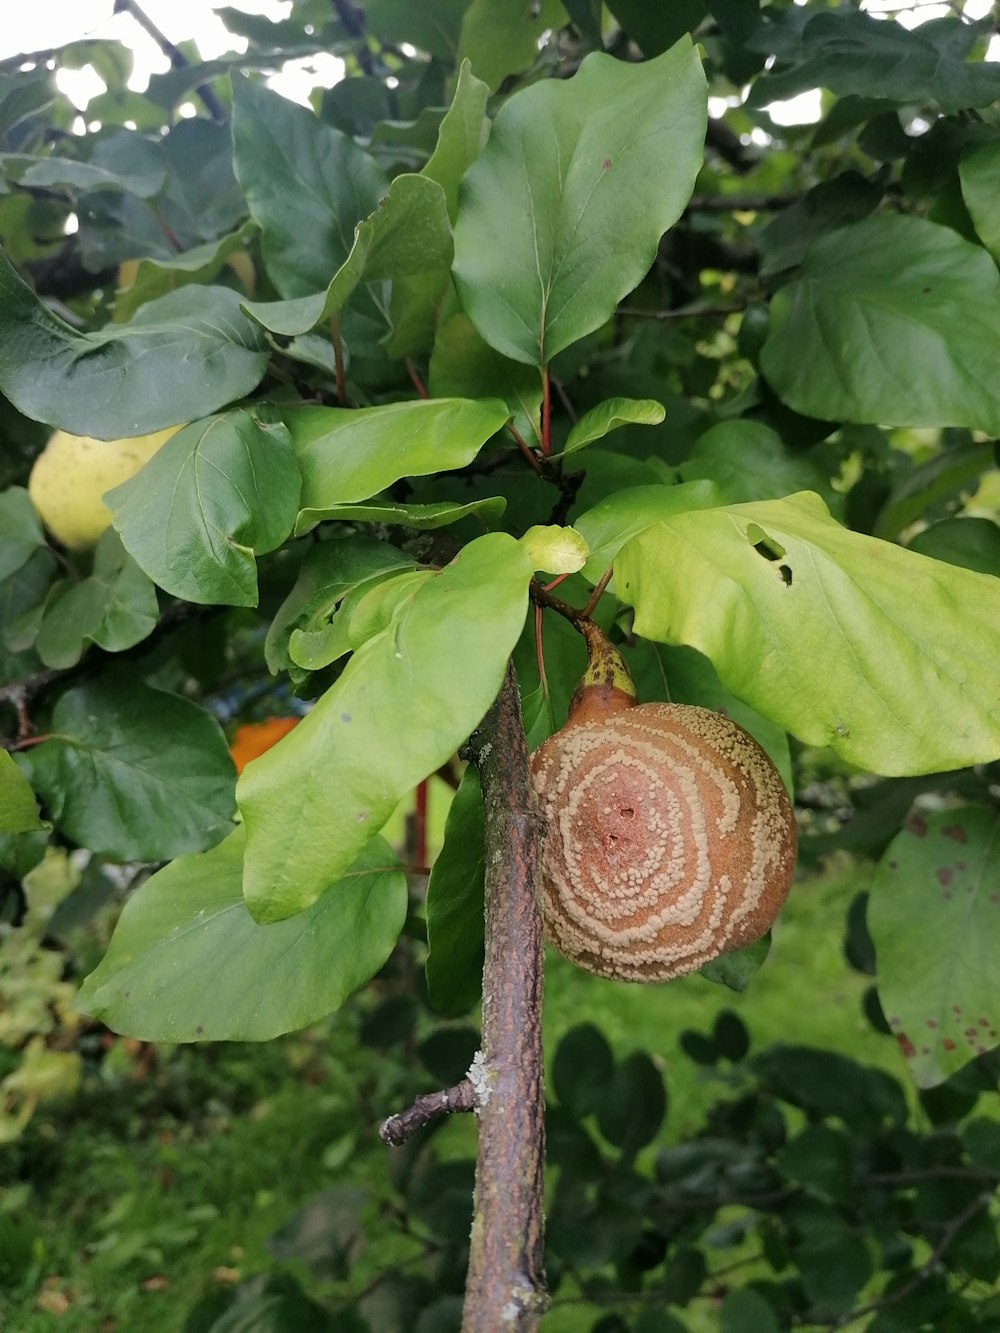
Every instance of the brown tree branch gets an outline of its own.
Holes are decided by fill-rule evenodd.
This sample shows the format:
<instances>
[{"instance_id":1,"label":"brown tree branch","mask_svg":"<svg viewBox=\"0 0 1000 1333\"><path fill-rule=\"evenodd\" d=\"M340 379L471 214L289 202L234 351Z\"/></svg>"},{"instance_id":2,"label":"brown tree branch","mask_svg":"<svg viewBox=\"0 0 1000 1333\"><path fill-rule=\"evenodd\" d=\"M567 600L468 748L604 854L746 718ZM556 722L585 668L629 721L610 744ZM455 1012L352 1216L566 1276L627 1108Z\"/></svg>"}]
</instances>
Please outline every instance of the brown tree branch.
<instances>
[{"instance_id":1,"label":"brown tree branch","mask_svg":"<svg viewBox=\"0 0 1000 1333\"><path fill-rule=\"evenodd\" d=\"M476 1094L479 1124L474 1211L462 1333L528 1333L536 1328L547 1305L542 1268L543 1224L544 1097L541 1042L542 928L536 899L540 872L541 824L529 768L516 675L509 663L501 692L470 747L482 781L485 811L485 959L483 979L482 1051L469 1075Z\"/></svg>"},{"instance_id":2,"label":"brown tree branch","mask_svg":"<svg viewBox=\"0 0 1000 1333\"><path fill-rule=\"evenodd\" d=\"M115 0L114 13L129 13L135 20L157 44L162 52L170 61L173 68L178 69L188 68L190 63L184 55L151 20L139 6L136 0ZM206 82L195 85L195 91L208 112L217 123L224 124L227 118L225 110L211 88Z\"/></svg>"},{"instance_id":3,"label":"brown tree branch","mask_svg":"<svg viewBox=\"0 0 1000 1333\"><path fill-rule=\"evenodd\" d=\"M433 1121L451 1113L472 1111L475 1106L475 1095L472 1083L466 1078L453 1087L430 1094L418 1095L407 1110L388 1117L379 1128L379 1136L383 1142L391 1146L402 1146L418 1130Z\"/></svg>"}]
</instances>

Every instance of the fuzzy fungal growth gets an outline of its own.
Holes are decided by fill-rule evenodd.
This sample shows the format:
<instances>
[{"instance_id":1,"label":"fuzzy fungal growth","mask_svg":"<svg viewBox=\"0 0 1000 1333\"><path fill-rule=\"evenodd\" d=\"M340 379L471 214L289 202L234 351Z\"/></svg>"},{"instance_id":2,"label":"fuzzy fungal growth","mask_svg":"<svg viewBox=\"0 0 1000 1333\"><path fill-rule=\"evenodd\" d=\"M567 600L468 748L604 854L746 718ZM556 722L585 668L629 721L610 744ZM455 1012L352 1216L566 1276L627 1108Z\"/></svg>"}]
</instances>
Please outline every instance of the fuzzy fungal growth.
<instances>
[{"instance_id":1,"label":"fuzzy fungal growth","mask_svg":"<svg viewBox=\"0 0 1000 1333\"><path fill-rule=\"evenodd\" d=\"M621 980L662 981L697 969L719 955L742 947L766 933L785 899L793 876L796 848L794 816L780 776L765 752L743 729L722 715L700 707L657 703L635 706L633 696L616 698L606 715L577 703L565 728L551 737L531 757L534 780L547 828L543 857L542 911L549 940L568 959L594 974Z\"/></svg>"}]
</instances>

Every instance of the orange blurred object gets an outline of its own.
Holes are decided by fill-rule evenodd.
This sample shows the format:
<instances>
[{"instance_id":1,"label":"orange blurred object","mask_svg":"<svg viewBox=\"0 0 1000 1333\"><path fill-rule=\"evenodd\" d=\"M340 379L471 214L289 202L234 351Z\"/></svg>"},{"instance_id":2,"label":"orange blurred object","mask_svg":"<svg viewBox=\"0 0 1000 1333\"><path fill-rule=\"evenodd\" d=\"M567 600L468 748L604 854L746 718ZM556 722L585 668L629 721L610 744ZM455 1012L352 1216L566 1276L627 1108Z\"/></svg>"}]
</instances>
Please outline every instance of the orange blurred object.
<instances>
[{"instance_id":1,"label":"orange blurred object","mask_svg":"<svg viewBox=\"0 0 1000 1333\"><path fill-rule=\"evenodd\" d=\"M247 764L268 750L297 725L299 719L294 717L274 717L261 722L245 724L236 729L230 751L238 773L242 773Z\"/></svg>"}]
</instances>

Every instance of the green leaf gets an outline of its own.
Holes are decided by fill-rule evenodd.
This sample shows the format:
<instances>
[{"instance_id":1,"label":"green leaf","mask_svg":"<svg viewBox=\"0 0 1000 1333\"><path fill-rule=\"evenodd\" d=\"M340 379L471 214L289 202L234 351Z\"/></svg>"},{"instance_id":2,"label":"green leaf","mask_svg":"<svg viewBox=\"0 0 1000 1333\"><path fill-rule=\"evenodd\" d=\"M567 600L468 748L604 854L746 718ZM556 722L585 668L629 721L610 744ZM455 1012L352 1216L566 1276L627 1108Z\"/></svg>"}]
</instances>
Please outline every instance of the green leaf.
<instances>
[{"instance_id":1,"label":"green leaf","mask_svg":"<svg viewBox=\"0 0 1000 1333\"><path fill-rule=\"evenodd\" d=\"M745 990L750 980L764 962L770 950L771 936L769 932L758 940L743 948L720 956L700 969L700 975L711 982L724 985L730 989L739 992Z\"/></svg>"},{"instance_id":2,"label":"green leaf","mask_svg":"<svg viewBox=\"0 0 1000 1333\"><path fill-rule=\"evenodd\" d=\"M828 745L849 762L885 775L919 774L988 761L1000 756L1000 720L995 697L996 626L1000 621L1000 580L937 562L839 526L817 496L806 493L780 500L672 515L627 543L615 561L615 595L635 609L634 632L657 641L687 643L710 657L725 688L808 744Z\"/></svg>"},{"instance_id":3,"label":"green leaf","mask_svg":"<svg viewBox=\"0 0 1000 1333\"><path fill-rule=\"evenodd\" d=\"M461 62L452 102L441 123L436 145L421 174L440 185L444 191L449 219L454 223L457 214L459 182L488 139L489 123L485 114L490 87L472 74L468 59Z\"/></svg>"},{"instance_id":4,"label":"green leaf","mask_svg":"<svg viewBox=\"0 0 1000 1333\"><path fill-rule=\"evenodd\" d=\"M517 429L527 441L539 437L539 412L543 395L541 378L537 369L509 359L494 350L478 333L466 314L456 314L438 328L429 365L429 389L432 397L498 398L504 401Z\"/></svg>"},{"instance_id":5,"label":"green leaf","mask_svg":"<svg viewBox=\"0 0 1000 1333\"><path fill-rule=\"evenodd\" d=\"M975 806L916 814L890 844L879 863L871 889L867 918L877 957L877 984L883 1010L919 1087L934 1087L977 1055L1000 1044L1000 994L995 963L1000 944L1000 821L995 811Z\"/></svg>"},{"instance_id":6,"label":"green leaf","mask_svg":"<svg viewBox=\"0 0 1000 1333\"><path fill-rule=\"evenodd\" d=\"M585 540L574 528L555 525L535 525L528 529L519 540L527 552L534 569L557 575L574 573L582 569L589 556L589 549Z\"/></svg>"},{"instance_id":7,"label":"green leaf","mask_svg":"<svg viewBox=\"0 0 1000 1333\"><path fill-rule=\"evenodd\" d=\"M294 586L273 617L265 644L265 661L273 674L288 667L291 659L288 652L290 637L295 630L315 630L328 625L336 607L348 593L366 584L415 567L414 560L391 544L360 535L351 535L339 539L322 542L311 547L306 554Z\"/></svg>"},{"instance_id":8,"label":"green leaf","mask_svg":"<svg viewBox=\"0 0 1000 1333\"><path fill-rule=\"evenodd\" d=\"M965 62L965 49L953 50L918 28L910 31L897 22L884 22L873 15L845 10L835 13L822 11L809 19L787 69L783 57L776 70L755 80L747 105L755 109L821 86L838 96L869 96L893 103L913 103L920 106L933 99L946 112L987 105L1000 96L1000 70L990 64ZM960 26L957 22L947 26L953 31Z\"/></svg>"},{"instance_id":9,"label":"green leaf","mask_svg":"<svg viewBox=\"0 0 1000 1333\"><path fill-rule=\"evenodd\" d=\"M883 197L883 188L854 171L846 171L813 187L804 196L780 211L759 235L759 246L762 257L761 276L768 277L794 267L801 263L810 244L820 236L868 217L877 207Z\"/></svg>"},{"instance_id":10,"label":"green leaf","mask_svg":"<svg viewBox=\"0 0 1000 1333\"><path fill-rule=\"evenodd\" d=\"M385 841L373 838L350 869L327 887L318 901L295 921L259 926L246 908L241 885L244 833L239 827L216 848L197 856L185 856L154 875L127 902L103 961L84 981L76 1006L115 1030L149 1041L263 1041L308 1025L336 1009L379 970L389 956L405 920L407 899L405 876Z\"/></svg>"},{"instance_id":11,"label":"green leaf","mask_svg":"<svg viewBox=\"0 0 1000 1333\"><path fill-rule=\"evenodd\" d=\"M432 570L418 569L385 578L376 578L353 589L344 600L329 624L316 631L294 629L291 637L289 649L293 662L309 670L318 670L359 647L391 626L399 613L409 605L417 588L435 576Z\"/></svg>"},{"instance_id":12,"label":"green leaf","mask_svg":"<svg viewBox=\"0 0 1000 1333\"><path fill-rule=\"evenodd\" d=\"M440 290L446 285L453 249L443 190L437 183L420 175L404 174L396 177L374 212L355 227L353 245L324 292L277 302L243 302L243 311L271 332L287 337L303 335L344 308L361 283L429 276L433 276Z\"/></svg>"},{"instance_id":13,"label":"green leaf","mask_svg":"<svg viewBox=\"0 0 1000 1333\"><path fill-rule=\"evenodd\" d=\"M402 797L449 758L479 722L499 690L506 662L524 624L530 563L517 541L505 534L488 534L467 545L450 565L416 591L408 607L387 630L370 640L353 656L341 676L292 732L242 773L238 799L249 831L243 890L256 920L279 920L309 907L329 882L347 868L371 836L380 829Z\"/></svg>"},{"instance_id":14,"label":"green leaf","mask_svg":"<svg viewBox=\"0 0 1000 1333\"><path fill-rule=\"evenodd\" d=\"M95 552L93 574L77 583L65 585L64 593L47 601L35 646L41 660L48 668L65 669L77 663L90 642L109 652L124 651L145 639L155 628L159 615L156 593L151 581L124 549L117 533L110 529L102 535Z\"/></svg>"},{"instance_id":15,"label":"green leaf","mask_svg":"<svg viewBox=\"0 0 1000 1333\"><path fill-rule=\"evenodd\" d=\"M346 261L354 243L355 225L373 213L389 185L380 166L347 136L324 124L309 110L250 80L233 76L233 123L234 167L252 217L262 228L262 248L267 272L283 298L310 297L323 290Z\"/></svg>"},{"instance_id":16,"label":"green leaf","mask_svg":"<svg viewBox=\"0 0 1000 1333\"><path fill-rule=\"evenodd\" d=\"M128 287L118 293L115 301L114 318L117 323L129 320L141 306L172 291L192 283L209 283L223 270L232 256L246 253L246 247L256 230L253 224L247 223L238 230L213 241L206 242L182 253L171 259L155 258L142 258L138 262L134 279Z\"/></svg>"},{"instance_id":17,"label":"green leaf","mask_svg":"<svg viewBox=\"0 0 1000 1333\"><path fill-rule=\"evenodd\" d=\"M712 508L719 505L724 498L711 481L694 481L673 486L655 485L630 487L616 492L577 518L573 524L588 543L591 554L583 573L594 584L631 538L672 514Z\"/></svg>"},{"instance_id":18,"label":"green leaf","mask_svg":"<svg viewBox=\"0 0 1000 1333\"><path fill-rule=\"evenodd\" d=\"M24 283L0 251L0 390L27 416L78 434L110 439L136 436L176 424L179 419L204 416L252 391L263 377L269 359L262 332L240 313L238 294L220 287L192 286L147 303L127 325L110 325L95 333L80 333L51 312Z\"/></svg>"},{"instance_id":19,"label":"green leaf","mask_svg":"<svg viewBox=\"0 0 1000 1333\"><path fill-rule=\"evenodd\" d=\"M647 1053L639 1051L617 1064L598 1104L598 1120L601 1132L607 1140L627 1154L632 1155L655 1138L666 1114L667 1098L663 1078Z\"/></svg>"},{"instance_id":20,"label":"green leaf","mask_svg":"<svg viewBox=\"0 0 1000 1333\"><path fill-rule=\"evenodd\" d=\"M610 319L620 299L636 287L653 263L661 234L677 220L689 197L701 161L706 119L705 80L691 42L686 37L662 57L640 64L617 61L601 52L588 55L571 81L543 80L513 95L498 112L488 144L463 178L455 237L455 279L465 311L489 345L517 361L540 365Z\"/></svg>"},{"instance_id":21,"label":"green leaf","mask_svg":"<svg viewBox=\"0 0 1000 1333\"><path fill-rule=\"evenodd\" d=\"M904 426L964 425L994 433L1000 432L1000 388L993 371L1000 336L1000 276L990 256L952 230L915 217L880 216L824 236L808 249L799 277L777 292L772 302L770 332L761 354L761 370L784 402L798 412L825 420Z\"/></svg>"},{"instance_id":22,"label":"green leaf","mask_svg":"<svg viewBox=\"0 0 1000 1333\"><path fill-rule=\"evenodd\" d=\"M233 807L234 768L219 726L204 710L188 700L148 686L134 672L119 668L64 692L54 708L49 738L18 757L19 762L58 828L79 845L119 861L165 859L212 846L229 830Z\"/></svg>"},{"instance_id":23,"label":"green leaf","mask_svg":"<svg viewBox=\"0 0 1000 1333\"><path fill-rule=\"evenodd\" d=\"M681 465L680 472L685 481L700 479L714 482L727 502L737 503L774 498L804 490L817 491L829 505L836 496L823 469L809 458L787 447L776 432L767 426L752 420L738 419L719 423L700 436L686 462Z\"/></svg>"},{"instance_id":24,"label":"green leaf","mask_svg":"<svg viewBox=\"0 0 1000 1333\"><path fill-rule=\"evenodd\" d=\"M477 772L471 765L465 772L449 809L445 826L443 846L432 867L427 887L426 906L428 951L425 967L429 999L434 1010L446 1017L460 1017L476 1004L481 994L484 951L484 816L482 796Z\"/></svg>"},{"instance_id":25,"label":"green leaf","mask_svg":"<svg viewBox=\"0 0 1000 1333\"><path fill-rule=\"evenodd\" d=\"M659 425L664 419L666 414L663 405L651 399L612 398L600 403L585 413L572 427L561 454L571 454L623 426L631 424L648 425Z\"/></svg>"},{"instance_id":26,"label":"green leaf","mask_svg":"<svg viewBox=\"0 0 1000 1333\"><path fill-rule=\"evenodd\" d=\"M163 589L190 602L257 606L257 580L254 556L274 551L289 536L298 511L301 481L297 461L285 426L243 409L193 423L171 437L135 477L108 493L105 499L125 547L144 571Z\"/></svg>"},{"instance_id":27,"label":"green leaf","mask_svg":"<svg viewBox=\"0 0 1000 1333\"><path fill-rule=\"evenodd\" d=\"M928 527L909 540L907 548L912 551L983 573L1000 577L1000 525L990 519L966 517L945 519Z\"/></svg>"},{"instance_id":28,"label":"green leaf","mask_svg":"<svg viewBox=\"0 0 1000 1333\"><path fill-rule=\"evenodd\" d=\"M974 492L980 476L994 465L994 450L991 444L970 442L966 444L947 445L929 459L904 475L901 481L893 489L878 515L874 530L875 535L887 539L892 539L925 513L932 505L961 491Z\"/></svg>"},{"instance_id":29,"label":"green leaf","mask_svg":"<svg viewBox=\"0 0 1000 1333\"><path fill-rule=\"evenodd\" d=\"M597 1027L590 1023L583 1023L572 1028L563 1035L556 1050L552 1067L552 1085L559 1103L579 1120L598 1110L614 1075L614 1056L605 1036Z\"/></svg>"},{"instance_id":30,"label":"green leaf","mask_svg":"<svg viewBox=\"0 0 1000 1333\"><path fill-rule=\"evenodd\" d=\"M776 1313L765 1297L749 1286L728 1291L719 1309L719 1321L720 1333L745 1333L752 1328L755 1333L779 1333L781 1326Z\"/></svg>"},{"instance_id":31,"label":"green leaf","mask_svg":"<svg viewBox=\"0 0 1000 1333\"><path fill-rule=\"evenodd\" d=\"M611 0L607 7L633 40L638 44L647 57L657 55L673 45L684 34L695 29L706 18L706 7L702 0L675 0L669 5L649 4L647 0Z\"/></svg>"},{"instance_id":32,"label":"green leaf","mask_svg":"<svg viewBox=\"0 0 1000 1333\"><path fill-rule=\"evenodd\" d=\"M959 172L963 199L983 243L996 260L1000 263L1000 140L994 139L968 148L962 153L959 163Z\"/></svg>"},{"instance_id":33,"label":"green leaf","mask_svg":"<svg viewBox=\"0 0 1000 1333\"><path fill-rule=\"evenodd\" d=\"M474 514L479 516L487 528L495 526L507 507L507 500L500 496L488 497L464 503L450 501L422 504L407 504L376 496L369 501L339 505L330 505L324 512L324 519L361 523L376 523L403 527L423 531L450 525Z\"/></svg>"},{"instance_id":34,"label":"green leaf","mask_svg":"<svg viewBox=\"0 0 1000 1333\"><path fill-rule=\"evenodd\" d=\"M94 163L56 156L36 156L28 154L0 153L0 177L20 183L24 188L41 190L52 189L66 189L72 192L96 190L121 191L151 200L164 188L167 175L166 165L160 166L153 161L137 164L138 170L128 174L119 173Z\"/></svg>"},{"instance_id":35,"label":"green leaf","mask_svg":"<svg viewBox=\"0 0 1000 1333\"><path fill-rule=\"evenodd\" d=\"M449 64L454 64L458 44L462 15L468 4L468 0L435 0L432 4L414 5L411 0L366 0L364 13L369 29L380 41L395 44L404 41Z\"/></svg>"},{"instance_id":36,"label":"green leaf","mask_svg":"<svg viewBox=\"0 0 1000 1333\"><path fill-rule=\"evenodd\" d=\"M536 0L530 7L521 0L472 0L465 10L461 28L457 59L470 61L473 71L488 84L489 89L495 91L507 75L516 74L530 67L536 58L541 40L546 30L561 27L565 21L565 10L559 0Z\"/></svg>"},{"instance_id":37,"label":"green leaf","mask_svg":"<svg viewBox=\"0 0 1000 1333\"><path fill-rule=\"evenodd\" d=\"M46 542L39 517L24 487L12 486L0 493L0 580L5 579L20 569L39 548L45 547Z\"/></svg>"},{"instance_id":38,"label":"green leaf","mask_svg":"<svg viewBox=\"0 0 1000 1333\"><path fill-rule=\"evenodd\" d=\"M7 751L0 749L0 834L6 835L45 830L49 826L39 819L36 801L30 786L18 767Z\"/></svg>"},{"instance_id":39,"label":"green leaf","mask_svg":"<svg viewBox=\"0 0 1000 1333\"><path fill-rule=\"evenodd\" d=\"M300 535L328 516L329 509L375 496L401 477L426 475L460 468L471 462L487 439L503 426L508 416L506 405L496 400L429 399L354 410L311 406L284 409L282 416L290 432L302 472L301 506L295 530Z\"/></svg>"}]
</instances>

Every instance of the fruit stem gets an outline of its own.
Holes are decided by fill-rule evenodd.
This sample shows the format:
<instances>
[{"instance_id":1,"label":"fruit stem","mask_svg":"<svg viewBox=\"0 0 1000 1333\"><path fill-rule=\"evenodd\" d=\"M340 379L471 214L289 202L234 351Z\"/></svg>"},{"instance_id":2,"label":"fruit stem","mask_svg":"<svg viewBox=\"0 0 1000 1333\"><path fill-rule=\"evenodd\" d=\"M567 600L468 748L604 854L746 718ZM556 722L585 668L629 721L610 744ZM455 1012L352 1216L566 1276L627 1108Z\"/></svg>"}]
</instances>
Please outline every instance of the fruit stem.
<instances>
[{"instance_id":1,"label":"fruit stem","mask_svg":"<svg viewBox=\"0 0 1000 1333\"><path fill-rule=\"evenodd\" d=\"M632 707L637 704L637 693L624 659L599 627L591 621L582 619L576 625L587 643L588 666L571 699L567 725L598 720Z\"/></svg>"}]
</instances>

